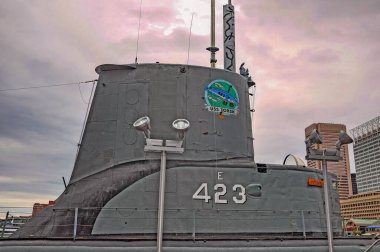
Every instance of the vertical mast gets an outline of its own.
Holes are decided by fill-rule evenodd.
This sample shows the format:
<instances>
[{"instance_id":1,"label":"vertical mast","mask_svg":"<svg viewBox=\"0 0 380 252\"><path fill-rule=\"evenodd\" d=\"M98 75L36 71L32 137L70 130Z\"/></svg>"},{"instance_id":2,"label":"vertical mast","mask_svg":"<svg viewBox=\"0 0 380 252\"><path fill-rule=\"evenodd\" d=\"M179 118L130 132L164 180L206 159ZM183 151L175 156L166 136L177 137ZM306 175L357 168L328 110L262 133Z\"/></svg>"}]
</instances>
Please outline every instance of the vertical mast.
<instances>
[{"instance_id":1,"label":"vertical mast","mask_svg":"<svg viewBox=\"0 0 380 252\"><path fill-rule=\"evenodd\" d=\"M223 19L224 41L224 69L227 70L235 72L236 71L235 50L235 24L234 11L234 7L231 3L231 0L229 0L227 5L223 5Z\"/></svg>"},{"instance_id":2,"label":"vertical mast","mask_svg":"<svg viewBox=\"0 0 380 252\"><path fill-rule=\"evenodd\" d=\"M215 52L216 52L220 49L216 47L215 46L215 0L211 0L211 46L206 49L206 50L210 51L211 56L210 59L210 63L212 68L215 68L215 64L217 61L215 57Z\"/></svg>"}]
</instances>

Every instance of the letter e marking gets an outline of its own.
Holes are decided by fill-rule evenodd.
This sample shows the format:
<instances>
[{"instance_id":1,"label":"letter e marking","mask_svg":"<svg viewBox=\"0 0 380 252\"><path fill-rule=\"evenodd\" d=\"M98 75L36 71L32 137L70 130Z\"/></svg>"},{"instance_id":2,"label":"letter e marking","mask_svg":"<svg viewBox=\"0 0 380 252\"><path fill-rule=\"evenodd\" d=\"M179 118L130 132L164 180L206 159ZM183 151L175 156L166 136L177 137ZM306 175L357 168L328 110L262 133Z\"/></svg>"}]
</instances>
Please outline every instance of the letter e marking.
<instances>
[{"instance_id":1,"label":"letter e marking","mask_svg":"<svg viewBox=\"0 0 380 252\"><path fill-rule=\"evenodd\" d=\"M222 176L224 172L217 172L217 176L218 174L217 179L219 180L223 180L223 177Z\"/></svg>"}]
</instances>

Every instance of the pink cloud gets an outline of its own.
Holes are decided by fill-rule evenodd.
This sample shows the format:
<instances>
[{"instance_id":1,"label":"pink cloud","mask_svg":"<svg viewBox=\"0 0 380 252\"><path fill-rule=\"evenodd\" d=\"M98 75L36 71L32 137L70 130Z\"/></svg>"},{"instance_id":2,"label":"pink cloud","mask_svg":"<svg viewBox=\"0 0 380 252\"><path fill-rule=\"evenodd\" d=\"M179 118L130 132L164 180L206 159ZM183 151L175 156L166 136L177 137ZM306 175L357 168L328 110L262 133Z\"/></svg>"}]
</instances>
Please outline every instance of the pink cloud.
<instances>
[{"instance_id":1,"label":"pink cloud","mask_svg":"<svg viewBox=\"0 0 380 252\"><path fill-rule=\"evenodd\" d=\"M129 37L137 37L137 32L139 23L140 7L140 1L135 0L134 2L118 0L114 0L110 2L106 2L101 0L81 0L80 2L81 12L87 17L94 28L101 36L104 40L112 43L121 41L123 39ZM152 23L157 27L167 27L170 22L176 22L174 7L170 7L169 1L142 1L142 7L140 29L140 33L149 32Z\"/></svg>"}]
</instances>

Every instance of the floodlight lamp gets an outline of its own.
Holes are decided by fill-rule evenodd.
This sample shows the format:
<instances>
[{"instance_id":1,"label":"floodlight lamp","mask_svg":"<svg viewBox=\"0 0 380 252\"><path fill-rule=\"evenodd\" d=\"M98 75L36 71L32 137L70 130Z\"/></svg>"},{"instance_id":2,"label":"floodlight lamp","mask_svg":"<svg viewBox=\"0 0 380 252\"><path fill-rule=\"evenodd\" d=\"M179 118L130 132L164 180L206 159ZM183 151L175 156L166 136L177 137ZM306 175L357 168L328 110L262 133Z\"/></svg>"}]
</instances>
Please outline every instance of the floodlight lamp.
<instances>
[{"instance_id":1,"label":"floodlight lamp","mask_svg":"<svg viewBox=\"0 0 380 252\"><path fill-rule=\"evenodd\" d=\"M172 126L178 133L179 139L182 140L184 139L184 135L187 130L188 130L190 126L190 122L188 120L184 119L177 119L173 121Z\"/></svg>"},{"instance_id":2,"label":"floodlight lamp","mask_svg":"<svg viewBox=\"0 0 380 252\"><path fill-rule=\"evenodd\" d=\"M133 127L137 130L142 131L144 134L145 138L150 138L150 120L148 116L145 116L138 119L133 123Z\"/></svg>"},{"instance_id":3,"label":"floodlight lamp","mask_svg":"<svg viewBox=\"0 0 380 252\"><path fill-rule=\"evenodd\" d=\"M353 140L345 131L341 130L340 132L338 141L336 143L336 147L339 151L341 147L341 145L348 144L352 143L353 141Z\"/></svg>"},{"instance_id":4,"label":"floodlight lamp","mask_svg":"<svg viewBox=\"0 0 380 252\"><path fill-rule=\"evenodd\" d=\"M306 139L305 141L307 148L310 148L312 144L322 144L323 141L322 138L317 129L313 129L311 133Z\"/></svg>"}]
</instances>

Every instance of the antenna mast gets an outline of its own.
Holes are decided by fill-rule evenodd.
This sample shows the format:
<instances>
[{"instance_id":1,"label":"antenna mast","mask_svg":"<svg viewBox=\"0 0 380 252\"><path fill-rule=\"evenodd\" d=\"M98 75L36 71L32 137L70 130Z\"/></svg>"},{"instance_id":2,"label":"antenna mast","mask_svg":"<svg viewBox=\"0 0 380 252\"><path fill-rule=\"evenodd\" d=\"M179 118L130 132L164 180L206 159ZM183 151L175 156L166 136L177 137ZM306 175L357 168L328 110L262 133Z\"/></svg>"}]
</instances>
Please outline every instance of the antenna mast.
<instances>
[{"instance_id":1,"label":"antenna mast","mask_svg":"<svg viewBox=\"0 0 380 252\"><path fill-rule=\"evenodd\" d=\"M210 59L210 63L212 68L215 68L215 64L217 61L215 57L215 53L220 49L216 47L215 46L215 0L211 0L211 46L206 49L206 50L210 51L211 56Z\"/></svg>"},{"instance_id":2,"label":"antenna mast","mask_svg":"<svg viewBox=\"0 0 380 252\"><path fill-rule=\"evenodd\" d=\"M235 24L234 11L234 7L231 2L231 0L229 0L227 4L223 6L223 19L224 41L224 69L227 70L234 72L236 71L235 48Z\"/></svg>"}]
</instances>

